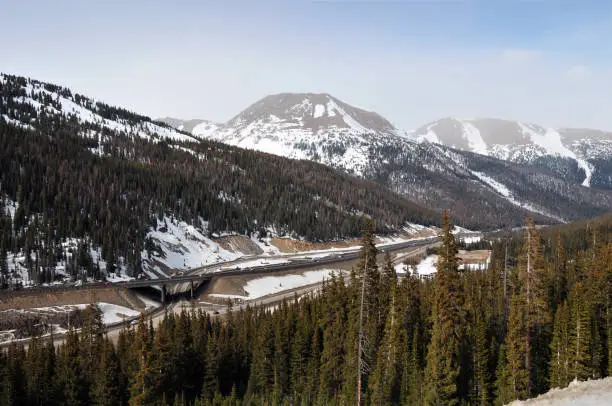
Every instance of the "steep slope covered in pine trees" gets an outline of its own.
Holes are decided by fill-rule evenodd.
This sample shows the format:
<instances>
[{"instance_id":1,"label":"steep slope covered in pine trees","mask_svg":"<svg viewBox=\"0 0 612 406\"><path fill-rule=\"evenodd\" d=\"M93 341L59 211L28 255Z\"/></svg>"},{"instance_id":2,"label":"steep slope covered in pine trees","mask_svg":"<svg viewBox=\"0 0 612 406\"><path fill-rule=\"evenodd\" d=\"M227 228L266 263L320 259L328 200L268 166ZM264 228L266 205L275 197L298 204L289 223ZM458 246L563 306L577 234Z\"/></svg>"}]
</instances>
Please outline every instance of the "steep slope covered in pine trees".
<instances>
[{"instance_id":1,"label":"steep slope covered in pine trees","mask_svg":"<svg viewBox=\"0 0 612 406\"><path fill-rule=\"evenodd\" d=\"M406 223L435 224L438 217L432 212L406 200L375 183L347 176L327 167L306 161L297 161L196 139L186 134L152 122L146 117L98 103L60 87L14 76L2 76L0 88L0 262L3 270L17 266L6 261L20 253L22 264L37 282L53 281L58 261L68 262L62 245L74 239L82 255L72 257L69 274L73 276L84 269L92 276L100 276L97 258L91 258L90 248L96 250L107 269L123 268L129 275L135 275L149 265L145 259L152 253L160 253L159 242L147 237L152 233L168 233L168 220L183 222L196 228L194 232L209 237L216 233L236 233L256 237L271 233L301 237L311 240L329 240L357 235L363 217L373 217L379 221L378 233L388 233L402 228Z\"/></svg>"}]
</instances>

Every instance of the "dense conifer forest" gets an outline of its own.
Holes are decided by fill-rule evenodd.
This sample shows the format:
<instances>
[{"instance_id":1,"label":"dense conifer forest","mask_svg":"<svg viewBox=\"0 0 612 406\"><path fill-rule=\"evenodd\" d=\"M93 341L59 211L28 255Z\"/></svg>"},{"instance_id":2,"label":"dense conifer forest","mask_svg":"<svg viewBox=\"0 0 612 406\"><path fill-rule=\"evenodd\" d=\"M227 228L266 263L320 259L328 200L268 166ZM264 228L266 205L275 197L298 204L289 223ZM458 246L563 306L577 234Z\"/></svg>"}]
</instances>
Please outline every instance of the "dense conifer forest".
<instances>
[{"instance_id":1,"label":"dense conifer forest","mask_svg":"<svg viewBox=\"0 0 612 406\"><path fill-rule=\"evenodd\" d=\"M100 271L88 255L90 248L99 249L109 271L123 265L130 276L141 273L143 252L156 249L146 235L165 216L182 220L208 233L237 233L250 236L264 236L271 230L282 236L287 235L318 241L357 237L364 217L378 218L378 233L383 234L398 230L408 222L427 225L439 223L439 215L407 200L373 182L358 179L313 162L288 159L182 135L177 139L165 138L154 132L143 135L142 131L153 125L149 118L72 93L69 89L16 76L4 76L5 82L0 81L0 283L8 271L7 253L22 253L32 280L41 283L54 281L54 266L64 254L60 244L70 238L79 240L78 254L72 257L69 274L85 268L89 276L100 277ZM50 94L64 97L76 106L98 114L101 120L112 120L118 129L90 122L79 121L76 115L63 112L61 103ZM34 85L40 88L38 93L31 90Z\"/></svg>"},{"instance_id":2,"label":"dense conifer forest","mask_svg":"<svg viewBox=\"0 0 612 406\"><path fill-rule=\"evenodd\" d=\"M610 311L612 291L612 223L609 218L540 232L529 219L523 236L495 241L491 267L485 271L458 271L458 249L445 214L437 274L432 278L422 278L412 273L398 279L388 256L379 267L371 222L364 226L361 259L347 280L335 277L326 283L319 294L282 303L274 309L248 308L229 313L226 318L214 318L201 312L170 314L155 328L142 319L137 327L123 331L115 345L105 336L99 310L92 306L85 314L83 328L78 332L71 331L59 349L44 339L34 338L26 351L15 343L0 355L0 405L118 405L356 405L359 380L363 405L501 405L513 400L532 397L553 387L566 386L570 381L604 377L612 372L612 315Z\"/></svg>"}]
</instances>

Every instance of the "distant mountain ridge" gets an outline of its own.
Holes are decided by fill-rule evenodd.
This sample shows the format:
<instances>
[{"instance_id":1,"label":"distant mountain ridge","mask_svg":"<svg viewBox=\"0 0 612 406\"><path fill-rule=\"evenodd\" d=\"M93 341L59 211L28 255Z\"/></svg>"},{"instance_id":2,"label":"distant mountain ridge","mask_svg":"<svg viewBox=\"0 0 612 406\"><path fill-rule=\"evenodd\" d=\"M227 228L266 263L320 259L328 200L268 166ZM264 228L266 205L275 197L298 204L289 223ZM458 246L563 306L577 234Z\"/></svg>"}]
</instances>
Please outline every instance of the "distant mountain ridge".
<instances>
[{"instance_id":1,"label":"distant mountain ridge","mask_svg":"<svg viewBox=\"0 0 612 406\"><path fill-rule=\"evenodd\" d=\"M405 132L377 113L356 108L327 94L299 93L282 93L264 97L227 122L205 133L193 131L194 136L216 140L228 144L294 158L312 160L382 184L418 203L439 210L446 207L453 207L458 217L468 221L501 224L519 224L526 215L539 217L541 221L564 221L605 212L612 208L609 191L583 187L590 186L600 189L612 189L612 147L606 134L594 131L564 130L559 132L530 124L494 119L442 119L411 132ZM584 134L597 134L592 138L585 138Z\"/></svg>"},{"instance_id":2,"label":"distant mountain ridge","mask_svg":"<svg viewBox=\"0 0 612 406\"><path fill-rule=\"evenodd\" d=\"M336 167L341 167L351 173L361 174L365 171L367 148L373 143L385 143L389 137L395 137L404 134L387 120L376 113L353 107L328 94L306 93L283 93L264 97L230 120L226 124L204 127L195 127L191 132L196 136L220 141L230 145L262 151L291 158L312 160ZM338 157L337 150L347 147L342 155L341 162L334 162ZM160 119L171 125L173 119Z\"/></svg>"},{"instance_id":3,"label":"distant mountain ridge","mask_svg":"<svg viewBox=\"0 0 612 406\"><path fill-rule=\"evenodd\" d=\"M411 137L419 141L427 141L441 144L465 151L469 151L519 163L534 163L546 157L550 159L561 158L576 162L584 177L582 184L587 187L592 185L594 172L597 172L598 161L602 159L607 160L612 157L612 134L597 130L581 129L555 129L514 121L487 118L471 119L443 118L420 128L410 133ZM609 184L602 184L601 179L596 179L594 186L609 187Z\"/></svg>"}]
</instances>

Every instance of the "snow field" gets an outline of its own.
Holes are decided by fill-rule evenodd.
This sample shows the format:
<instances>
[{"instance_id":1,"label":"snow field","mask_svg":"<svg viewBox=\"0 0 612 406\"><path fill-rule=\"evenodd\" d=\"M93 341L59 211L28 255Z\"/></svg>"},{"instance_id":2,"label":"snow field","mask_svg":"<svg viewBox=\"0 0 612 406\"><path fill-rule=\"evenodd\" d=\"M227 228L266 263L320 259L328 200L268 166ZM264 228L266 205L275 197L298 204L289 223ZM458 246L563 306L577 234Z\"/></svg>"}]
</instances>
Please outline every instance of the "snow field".
<instances>
[{"instance_id":1,"label":"snow field","mask_svg":"<svg viewBox=\"0 0 612 406\"><path fill-rule=\"evenodd\" d=\"M227 298L238 298L246 300L254 300L268 295L309 285L322 282L323 280L330 279L333 274L337 276L343 271L328 269L323 270L308 271L301 274L297 274L278 276L268 276L248 281L243 288L247 295L211 294L212 297Z\"/></svg>"}]
</instances>

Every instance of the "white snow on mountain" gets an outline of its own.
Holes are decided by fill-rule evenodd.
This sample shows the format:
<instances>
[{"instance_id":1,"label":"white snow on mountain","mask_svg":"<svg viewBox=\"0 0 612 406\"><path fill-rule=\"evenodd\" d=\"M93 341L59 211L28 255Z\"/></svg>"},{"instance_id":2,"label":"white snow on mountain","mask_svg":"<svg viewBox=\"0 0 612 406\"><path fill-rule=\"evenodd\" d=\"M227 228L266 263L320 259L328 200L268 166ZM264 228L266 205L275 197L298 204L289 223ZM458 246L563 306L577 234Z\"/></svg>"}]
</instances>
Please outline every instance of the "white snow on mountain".
<instances>
[{"instance_id":1,"label":"white snow on mountain","mask_svg":"<svg viewBox=\"0 0 612 406\"><path fill-rule=\"evenodd\" d=\"M390 137L396 138L403 133L387 120L375 113L351 106L327 94L301 93L283 93L268 96L255 103L224 125L219 125L205 121L193 128L192 133L196 136L220 141L232 145L296 159L311 159L361 175L367 166L370 146L375 142L383 146ZM181 120L170 119L165 122L183 123Z\"/></svg>"},{"instance_id":2,"label":"white snow on mountain","mask_svg":"<svg viewBox=\"0 0 612 406\"><path fill-rule=\"evenodd\" d=\"M536 125L513 121L485 118L466 119L452 118L444 118L429 124L409 133L409 137L419 142L428 142L441 144L458 149L477 153L515 162L531 162L540 157L549 156L567 158L575 161L580 169L584 171L585 177L581 184L587 187L591 185L591 181L595 168L588 160L601 157L608 158L612 157L612 135L592 130L577 130L573 129L557 130Z\"/></svg>"},{"instance_id":3,"label":"white snow on mountain","mask_svg":"<svg viewBox=\"0 0 612 406\"><path fill-rule=\"evenodd\" d=\"M220 129L221 125L208 121L204 121L194 126L192 130L192 134L204 138L210 138Z\"/></svg>"},{"instance_id":4,"label":"white snow on mountain","mask_svg":"<svg viewBox=\"0 0 612 406\"><path fill-rule=\"evenodd\" d=\"M576 161L579 167L583 169L586 175L585 179L582 184L584 186L590 186L593 168L586 160L579 157L562 143L561 134L555 130L549 128L545 129L537 126L518 123L520 128L524 133L529 135L532 142L545 150L547 155L553 155L570 158Z\"/></svg>"},{"instance_id":5,"label":"white snow on mountain","mask_svg":"<svg viewBox=\"0 0 612 406\"><path fill-rule=\"evenodd\" d=\"M22 94L13 98L15 102L32 106L39 113L54 114L77 118L79 122L93 124L103 128L144 138L165 138L180 141L196 141L194 137L180 132L169 126L162 125L152 122L146 117L141 120L123 119L111 112L103 112L109 108L95 100L81 96L66 89L36 81L28 79L26 83L18 91ZM14 117L2 115L6 121L28 128L33 123L20 121ZM6 83L5 75L0 73L0 83ZM116 118L107 118L114 115Z\"/></svg>"},{"instance_id":6,"label":"white snow on mountain","mask_svg":"<svg viewBox=\"0 0 612 406\"><path fill-rule=\"evenodd\" d=\"M487 150L487 146L482 138L479 130L475 126L468 122L463 122L463 135L468 139L468 144L472 151L482 154L486 154Z\"/></svg>"},{"instance_id":7,"label":"white snow on mountain","mask_svg":"<svg viewBox=\"0 0 612 406\"><path fill-rule=\"evenodd\" d=\"M484 183L489 186L494 190L501 195L508 201L515 205L523 208L530 211L544 215L548 217L555 218L561 222L565 222L565 220L559 217L549 213L542 209L540 209L529 203L521 202L514 197L513 194L506 186L492 178L482 173L475 171L471 173Z\"/></svg>"}]
</instances>

